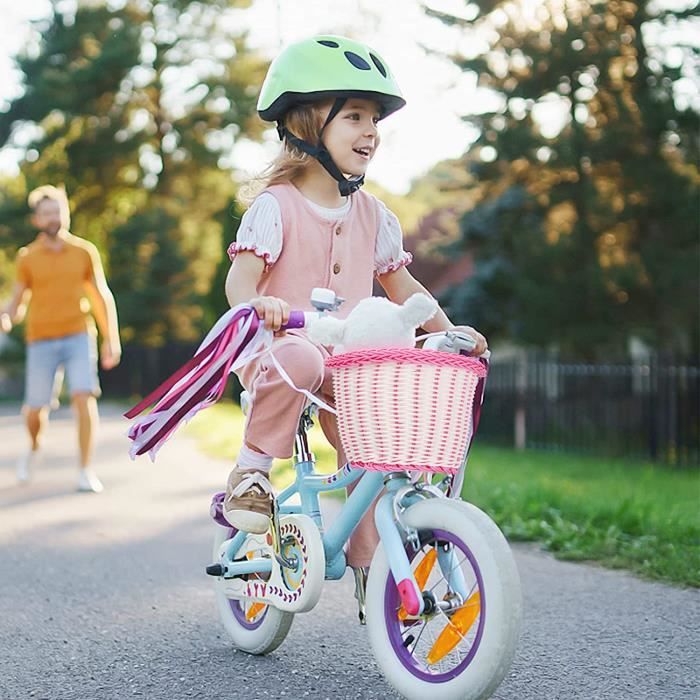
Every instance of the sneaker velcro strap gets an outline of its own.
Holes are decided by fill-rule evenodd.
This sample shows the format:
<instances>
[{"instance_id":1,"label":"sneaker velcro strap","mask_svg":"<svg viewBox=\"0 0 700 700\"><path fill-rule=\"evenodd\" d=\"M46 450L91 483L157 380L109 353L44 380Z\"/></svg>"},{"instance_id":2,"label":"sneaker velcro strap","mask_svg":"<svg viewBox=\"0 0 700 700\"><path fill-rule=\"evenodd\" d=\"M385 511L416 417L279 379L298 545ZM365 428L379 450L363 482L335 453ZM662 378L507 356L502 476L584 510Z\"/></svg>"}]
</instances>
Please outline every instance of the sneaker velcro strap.
<instances>
[{"instance_id":1,"label":"sneaker velcro strap","mask_svg":"<svg viewBox=\"0 0 700 700\"><path fill-rule=\"evenodd\" d=\"M254 489L263 495L268 495L272 494L272 488L270 483L266 476L259 472L250 472L241 475L241 480L232 490L231 497L240 497L249 491Z\"/></svg>"}]
</instances>

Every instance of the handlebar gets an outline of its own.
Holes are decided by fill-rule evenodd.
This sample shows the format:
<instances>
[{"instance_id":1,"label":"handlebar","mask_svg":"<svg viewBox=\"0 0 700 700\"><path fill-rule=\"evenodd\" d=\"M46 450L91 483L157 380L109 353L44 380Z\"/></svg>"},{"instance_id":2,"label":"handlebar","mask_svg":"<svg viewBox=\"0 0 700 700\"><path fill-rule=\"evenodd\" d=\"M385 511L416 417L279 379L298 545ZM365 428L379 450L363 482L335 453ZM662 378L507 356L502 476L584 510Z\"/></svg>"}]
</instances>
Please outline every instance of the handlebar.
<instances>
[{"instance_id":1,"label":"handlebar","mask_svg":"<svg viewBox=\"0 0 700 700\"><path fill-rule=\"evenodd\" d=\"M326 311L337 311L345 299L337 295L333 290L325 288L313 288L311 292L310 299L312 306L317 310L313 312L308 312L297 310L290 311L289 317L287 322L281 326L281 330L296 329L304 328L312 321L318 318Z\"/></svg>"},{"instance_id":2,"label":"handlebar","mask_svg":"<svg viewBox=\"0 0 700 700\"><path fill-rule=\"evenodd\" d=\"M322 315L317 312L310 312L298 310L291 310L287 322L280 326L280 330L300 329L307 327L314 320L318 319ZM262 320L256 315L255 319L258 323Z\"/></svg>"},{"instance_id":3,"label":"handlebar","mask_svg":"<svg viewBox=\"0 0 700 700\"><path fill-rule=\"evenodd\" d=\"M313 320L319 318L319 314L316 312L307 312L296 310L291 310L289 316L287 323L282 325L283 330L304 328L306 326Z\"/></svg>"},{"instance_id":4,"label":"handlebar","mask_svg":"<svg viewBox=\"0 0 700 700\"><path fill-rule=\"evenodd\" d=\"M425 349L441 351L456 354L469 354L476 348L476 342L473 337L461 331L445 331L445 332L433 335L427 338L423 346Z\"/></svg>"},{"instance_id":5,"label":"handlebar","mask_svg":"<svg viewBox=\"0 0 700 700\"><path fill-rule=\"evenodd\" d=\"M281 330L298 329L305 328L313 321L323 316L325 312L337 310L344 300L336 294L333 290L324 288L314 288L311 293L311 304L317 311L311 311L291 310L287 322L281 326ZM423 348L456 354L471 354L476 346L476 342L471 336L461 331L454 330L430 335L424 344Z\"/></svg>"},{"instance_id":6,"label":"handlebar","mask_svg":"<svg viewBox=\"0 0 700 700\"><path fill-rule=\"evenodd\" d=\"M456 354L470 355L476 346L476 342L472 336L461 331L447 331L429 336L423 345L424 349L434 350ZM282 325L281 329L285 330L292 329L298 329L306 327L315 320L321 317L324 314L317 312L307 312L299 310L294 310L290 312L287 323Z\"/></svg>"}]
</instances>

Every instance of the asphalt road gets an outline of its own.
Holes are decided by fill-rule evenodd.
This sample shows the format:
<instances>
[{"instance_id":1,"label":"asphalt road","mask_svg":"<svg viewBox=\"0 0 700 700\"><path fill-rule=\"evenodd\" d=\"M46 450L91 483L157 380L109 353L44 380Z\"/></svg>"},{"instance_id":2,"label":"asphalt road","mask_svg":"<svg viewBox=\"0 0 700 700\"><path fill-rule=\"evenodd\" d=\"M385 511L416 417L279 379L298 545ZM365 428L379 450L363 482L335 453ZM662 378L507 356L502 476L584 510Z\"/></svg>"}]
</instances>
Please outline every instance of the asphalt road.
<instances>
[{"instance_id":1,"label":"asphalt road","mask_svg":"<svg viewBox=\"0 0 700 700\"><path fill-rule=\"evenodd\" d=\"M162 450L155 465L144 458L134 463L127 458L126 425L114 407L104 406L96 467L107 488L101 495L75 493L75 439L71 415L64 409L53 416L41 464L31 485L19 488L14 482L14 462L26 439L14 406L0 406L0 699L105 700L139 697L151 700L190 698L394 698L369 652L365 629L357 624L350 576L328 584L315 611L298 616L285 643L269 657L250 657L233 649L218 621L211 584L203 569L209 561L212 527L208 515L209 496L222 487L230 465L201 456L190 439L180 436ZM644 699L675 700L700 698L698 655L700 647L700 592L645 582L627 574L584 565L558 562L534 547L515 547L525 598L524 631L512 670L494 697L504 699Z\"/></svg>"}]
</instances>

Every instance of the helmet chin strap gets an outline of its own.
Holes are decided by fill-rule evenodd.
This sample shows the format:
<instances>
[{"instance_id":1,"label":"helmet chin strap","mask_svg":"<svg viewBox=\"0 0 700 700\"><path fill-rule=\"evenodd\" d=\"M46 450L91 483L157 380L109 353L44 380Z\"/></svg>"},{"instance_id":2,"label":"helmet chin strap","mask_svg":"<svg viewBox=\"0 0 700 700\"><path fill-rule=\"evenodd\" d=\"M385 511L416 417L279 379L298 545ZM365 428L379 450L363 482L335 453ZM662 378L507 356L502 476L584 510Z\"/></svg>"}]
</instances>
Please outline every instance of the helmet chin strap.
<instances>
[{"instance_id":1,"label":"helmet chin strap","mask_svg":"<svg viewBox=\"0 0 700 700\"><path fill-rule=\"evenodd\" d=\"M318 145L314 146L292 134L280 121L277 125L277 129L280 139L284 138L302 151L317 159L324 168L338 183L339 192L343 196L347 196L358 190L364 184L364 175L349 179L344 176L332 158L322 141L323 134L326 127L342 108L348 98L337 97L320 132Z\"/></svg>"}]
</instances>

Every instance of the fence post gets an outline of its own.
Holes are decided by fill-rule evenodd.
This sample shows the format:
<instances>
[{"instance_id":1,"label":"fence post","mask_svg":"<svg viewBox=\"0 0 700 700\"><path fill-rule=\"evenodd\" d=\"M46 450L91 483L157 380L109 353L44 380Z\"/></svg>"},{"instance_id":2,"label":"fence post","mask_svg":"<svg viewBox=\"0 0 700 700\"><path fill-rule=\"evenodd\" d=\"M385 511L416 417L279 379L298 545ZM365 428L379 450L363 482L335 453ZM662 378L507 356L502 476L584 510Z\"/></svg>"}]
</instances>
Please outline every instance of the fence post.
<instances>
[{"instance_id":1,"label":"fence post","mask_svg":"<svg viewBox=\"0 0 700 700\"><path fill-rule=\"evenodd\" d=\"M645 398L648 408L648 452L649 458L653 461L658 460L659 442L659 422L658 417L661 406L661 399L659 393L658 364L656 355L652 355L649 360L648 389Z\"/></svg>"},{"instance_id":2,"label":"fence post","mask_svg":"<svg viewBox=\"0 0 700 700\"><path fill-rule=\"evenodd\" d=\"M514 438L515 448L519 450L524 450L527 442L526 427L526 397L528 368L527 359L527 355L524 351L520 351L516 360L516 369L515 384L516 394L514 424Z\"/></svg>"}]
</instances>

